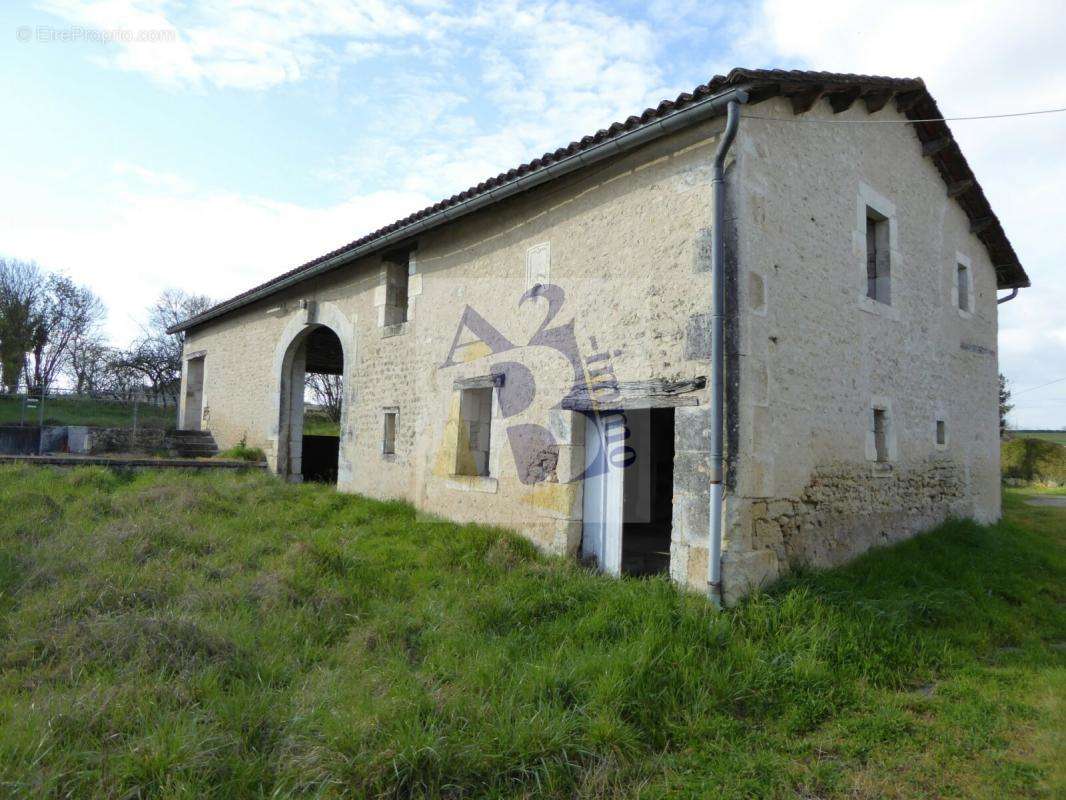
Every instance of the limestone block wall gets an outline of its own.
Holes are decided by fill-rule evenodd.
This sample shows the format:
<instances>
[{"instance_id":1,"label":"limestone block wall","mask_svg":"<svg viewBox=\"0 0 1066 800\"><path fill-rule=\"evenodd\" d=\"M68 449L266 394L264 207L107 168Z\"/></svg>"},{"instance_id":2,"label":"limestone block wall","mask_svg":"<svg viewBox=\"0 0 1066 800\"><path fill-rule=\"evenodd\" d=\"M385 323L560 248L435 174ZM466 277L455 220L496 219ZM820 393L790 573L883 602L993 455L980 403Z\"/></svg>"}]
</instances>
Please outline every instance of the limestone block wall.
<instances>
[{"instance_id":1,"label":"limestone block wall","mask_svg":"<svg viewBox=\"0 0 1066 800\"><path fill-rule=\"evenodd\" d=\"M840 124L841 119L871 119L861 104L835 115L824 100L798 121L743 120L737 143L737 306L739 379L736 488L729 502L730 524L724 573L734 592L776 576L789 564L834 565L870 547L930 527L951 514L989 522L1000 516L997 387L995 275L986 253L958 204L946 196L945 185L908 125ZM886 214L891 226L891 306L871 301L866 296L864 205ZM972 266L972 312L957 309L956 276L959 262ZM877 463L872 418L875 407L888 414L887 463ZM786 101L776 100L759 105L759 115L795 119ZM936 443L936 420L945 422L946 443ZM900 118L890 105L872 118Z\"/></svg>"},{"instance_id":2,"label":"limestone block wall","mask_svg":"<svg viewBox=\"0 0 1066 800\"><path fill-rule=\"evenodd\" d=\"M559 405L575 384L589 381L591 372L620 381L691 380L707 374L705 335L691 321L709 307L707 225L711 217L710 165L722 121L717 119L650 144L633 153L534 190L420 237L412 254L407 321L399 322L390 299L400 295L396 265L374 255L188 332L186 353L204 353L204 423L223 449L245 437L249 445L263 447L277 467L279 428L279 366L290 342L308 324L327 324L344 337L346 415L342 431L340 488L373 496L404 498L429 513L450 519L499 525L518 530L548 551L576 553L580 543L582 491L577 478L585 468L584 417ZM488 376L495 370L507 372L507 394L495 398L488 450L489 476L456 474L456 445L463 431L460 394L455 384ZM697 539L700 509L690 503L675 508L675 539ZM397 413L395 454L381 453L384 409ZM706 407L706 390L692 393L699 405L678 414L695 420ZM559 295L526 295L536 284L557 286ZM321 317L325 310L351 327L347 335ZM525 436L543 447L519 447Z\"/></svg>"}]
</instances>

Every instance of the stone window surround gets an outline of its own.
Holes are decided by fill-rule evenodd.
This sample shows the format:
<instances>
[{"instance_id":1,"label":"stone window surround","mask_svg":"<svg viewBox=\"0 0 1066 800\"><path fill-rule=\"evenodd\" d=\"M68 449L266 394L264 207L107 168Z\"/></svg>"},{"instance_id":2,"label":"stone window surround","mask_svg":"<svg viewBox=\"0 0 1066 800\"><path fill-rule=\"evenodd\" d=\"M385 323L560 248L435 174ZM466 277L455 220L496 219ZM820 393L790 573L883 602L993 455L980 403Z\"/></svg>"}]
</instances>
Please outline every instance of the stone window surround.
<instances>
[{"instance_id":1,"label":"stone window surround","mask_svg":"<svg viewBox=\"0 0 1066 800\"><path fill-rule=\"evenodd\" d=\"M498 388L503 385L505 375L498 373L457 379L453 382L453 393L458 394L467 389L492 388L488 465L488 475L466 475L454 473L449 475L447 485L451 489L459 491L470 491L486 493L497 493L501 442L501 437L496 435L500 413Z\"/></svg>"},{"instance_id":2,"label":"stone window surround","mask_svg":"<svg viewBox=\"0 0 1066 800\"><path fill-rule=\"evenodd\" d=\"M935 415L934 422L933 436L934 450L943 452L949 449L951 441L950 434L950 427L947 412L942 408L938 408ZM937 424L942 422L944 426L944 443L937 442Z\"/></svg>"},{"instance_id":3,"label":"stone window surround","mask_svg":"<svg viewBox=\"0 0 1066 800\"><path fill-rule=\"evenodd\" d=\"M865 447L866 460L870 462L875 475L884 475L891 474L892 466L898 459L897 435L896 431L897 421L892 410L892 402L890 398L883 396L872 396L867 411L867 417ZM887 427L885 434L885 444L887 452L887 461L878 461L874 429L873 425L874 411L884 411Z\"/></svg>"},{"instance_id":4,"label":"stone window surround","mask_svg":"<svg viewBox=\"0 0 1066 800\"><path fill-rule=\"evenodd\" d=\"M381 445L382 449L382 459L386 461L395 461L397 454L397 444L399 436L399 412L400 410L398 406L387 406L382 408L382 441ZM385 434L386 421L389 414L394 415L392 450L390 451L386 449L387 443L387 438Z\"/></svg>"},{"instance_id":5,"label":"stone window surround","mask_svg":"<svg viewBox=\"0 0 1066 800\"><path fill-rule=\"evenodd\" d=\"M388 258L382 258L379 277L379 284L374 291L373 304L377 312L378 326L381 338L389 338L404 335L410 328L416 305L413 301L422 294L422 274L418 272L416 251L412 251L407 254L406 318L401 321L391 321L395 315L395 307L389 304L395 292L390 292L390 279L395 280L395 275L390 275L390 267L395 268L398 264Z\"/></svg>"},{"instance_id":6,"label":"stone window surround","mask_svg":"<svg viewBox=\"0 0 1066 800\"><path fill-rule=\"evenodd\" d=\"M972 260L962 252L956 252L951 272L951 303L961 318L968 319L972 317L975 304L975 295ZM958 279L958 266L965 267L969 305L968 309L961 308L959 302Z\"/></svg>"},{"instance_id":7,"label":"stone window surround","mask_svg":"<svg viewBox=\"0 0 1066 800\"><path fill-rule=\"evenodd\" d=\"M528 291L538 285L545 285L550 283L551 252L549 240L532 246L527 249L525 261L526 275L526 290Z\"/></svg>"},{"instance_id":8,"label":"stone window surround","mask_svg":"<svg viewBox=\"0 0 1066 800\"><path fill-rule=\"evenodd\" d=\"M900 317L897 292L899 271L902 261L898 243L898 219L895 205L867 183L860 182L857 195L855 227L853 231L853 254L859 278L858 304L863 311L897 321ZM889 258L889 289L890 305L867 297L867 223L868 207L884 217L888 228Z\"/></svg>"}]
</instances>

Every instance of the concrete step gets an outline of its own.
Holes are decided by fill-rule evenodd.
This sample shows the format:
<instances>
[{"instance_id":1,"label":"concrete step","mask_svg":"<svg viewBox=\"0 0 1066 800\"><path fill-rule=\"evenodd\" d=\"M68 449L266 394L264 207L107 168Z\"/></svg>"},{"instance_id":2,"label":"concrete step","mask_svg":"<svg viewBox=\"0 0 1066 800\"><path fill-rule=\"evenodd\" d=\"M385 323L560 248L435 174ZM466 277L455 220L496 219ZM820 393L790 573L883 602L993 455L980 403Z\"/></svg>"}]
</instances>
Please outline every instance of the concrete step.
<instances>
[{"instance_id":1,"label":"concrete step","mask_svg":"<svg viewBox=\"0 0 1066 800\"><path fill-rule=\"evenodd\" d=\"M219 449L210 431L202 431L176 430L168 433L165 442L166 448L171 452L180 457L202 458L211 457L219 453Z\"/></svg>"}]
</instances>

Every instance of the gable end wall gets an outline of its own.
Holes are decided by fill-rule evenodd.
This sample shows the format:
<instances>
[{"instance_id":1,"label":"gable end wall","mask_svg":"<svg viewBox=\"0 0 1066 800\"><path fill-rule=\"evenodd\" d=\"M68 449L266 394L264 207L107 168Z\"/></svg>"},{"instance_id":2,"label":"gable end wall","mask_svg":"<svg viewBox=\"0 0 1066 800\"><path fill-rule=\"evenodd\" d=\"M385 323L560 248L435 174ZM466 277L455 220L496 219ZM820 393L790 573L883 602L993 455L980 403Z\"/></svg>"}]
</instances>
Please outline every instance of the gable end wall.
<instances>
[{"instance_id":1,"label":"gable end wall","mask_svg":"<svg viewBox=\"0 0 1066 800\"><path fill-rule=\"evenodd\" d=\"M891 106L871 116L860 103L836 115L825 100L797 119L782 98L757 105L759 116L780 116L788 122L743 119L737 143L739 390L737 486L730 503L725 579L734 593L771 578L792 565L835 565L865 550L932 527L950 515L993 521L1000 516L995 273L959 204L947 197L944 183L908 124L840 124L839 120L903 119ZM891 307L866 299L863 202L891 215ZM965 315L955 307L956 264L964 259L972 266L973 312ZM889 465L874 464L873 408L889 414ZM944 447L936 444L936 420L944 420L950 438Z\"/></svg>"}]
</instances>

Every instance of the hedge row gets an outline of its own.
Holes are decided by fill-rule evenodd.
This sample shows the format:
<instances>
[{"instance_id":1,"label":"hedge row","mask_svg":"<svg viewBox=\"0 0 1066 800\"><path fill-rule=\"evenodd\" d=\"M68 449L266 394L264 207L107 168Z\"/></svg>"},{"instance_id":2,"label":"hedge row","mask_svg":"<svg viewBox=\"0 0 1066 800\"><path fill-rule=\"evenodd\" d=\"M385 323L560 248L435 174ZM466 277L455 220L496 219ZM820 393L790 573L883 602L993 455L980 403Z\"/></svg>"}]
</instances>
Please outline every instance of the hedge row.
<instances>
[{"instance_id":1,"label":"hedge row","mask_svg":"<svg viewBox=\"0 0 1066 800\"><path fill-rule=\"evenodd\" d=\"M1001 447L1001 468L1003 478L1030 482L1066 484L1066 446L1042 439L1023 437L1004 442Z\"/></svg>"}]
</instances>

